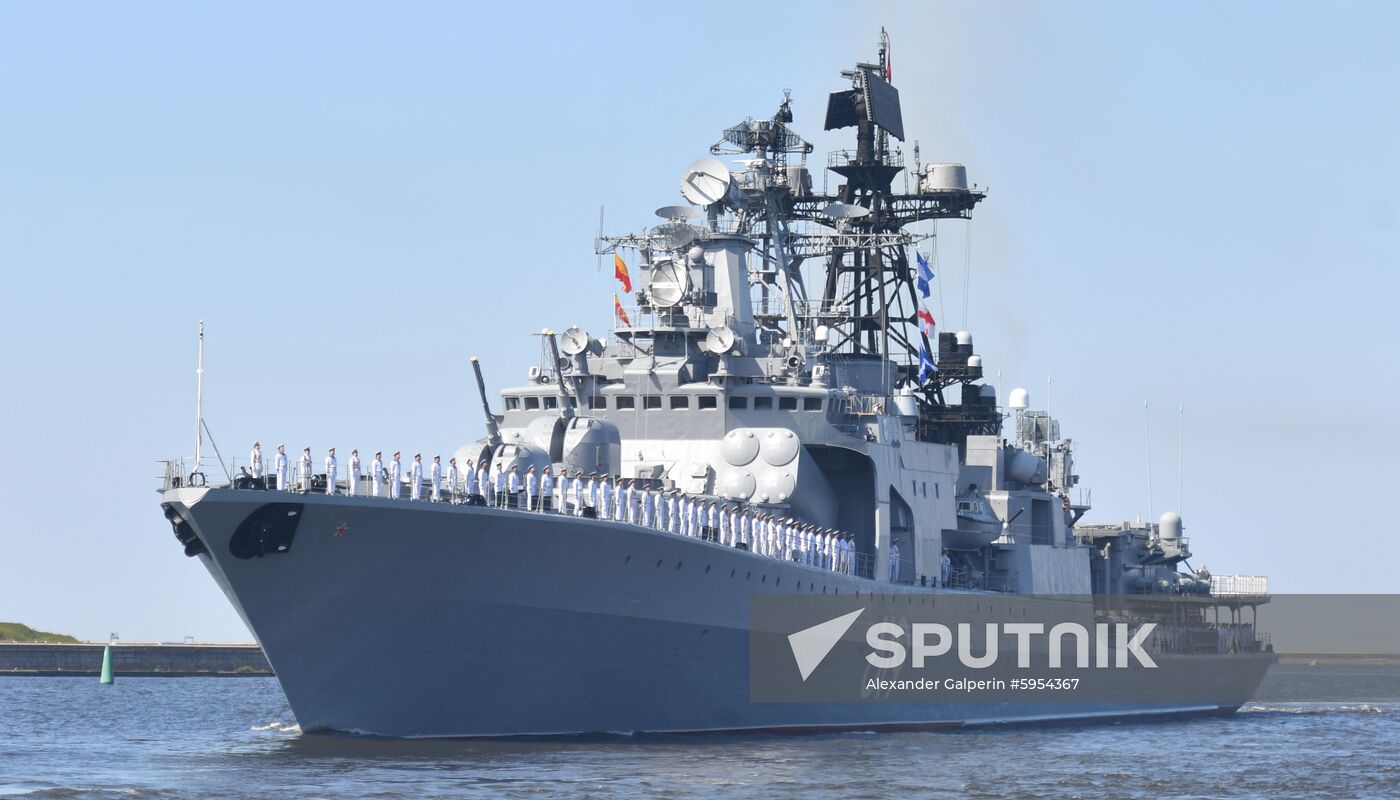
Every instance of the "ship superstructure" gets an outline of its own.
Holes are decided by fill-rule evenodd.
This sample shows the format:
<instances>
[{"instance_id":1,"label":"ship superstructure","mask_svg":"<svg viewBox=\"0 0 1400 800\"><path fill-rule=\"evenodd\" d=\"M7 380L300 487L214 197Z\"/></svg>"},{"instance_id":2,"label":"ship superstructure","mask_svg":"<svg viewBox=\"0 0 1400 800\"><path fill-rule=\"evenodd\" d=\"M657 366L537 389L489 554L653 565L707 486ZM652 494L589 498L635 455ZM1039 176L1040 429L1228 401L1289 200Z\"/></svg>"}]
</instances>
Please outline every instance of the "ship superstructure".
<instances>
[{"instance_id":1,"label":"ship superstructure","mask_svg":"<svg viewBox=\"0 0 1400 800\"><path fill-rule=\"evenodd\" d=\"M936 221L966 219L986 196L958 163L903 163L904 122L882 39L879 58L846 71L827 103L826 130L854 129L855 148L828 156L820 192L786 96L772 117L739 121L680 176L683 204L658 208L659 224L636 234L599 237L595 249L636 279L606 340L576 326L540 334L540 358L492 409L478 371L488 436L456 452L458 463L630 485L849 537L855 553L833 569L801 536L761 547L736 529L685 535L657 507L629 519L567 494L527 510L462 486L447 487L442 503L366 497L306 476L307 492L267 492L268 482L250 475L221 488L206 487L172 463L162 503L187 553L202 559L261 641L304 727L429 736L653 730L826 729L1232 709L1249 697L1266 661L1246 662L1214 701L1179 707L938 708L885 703L863 708L748 704L743 675L748 598L758 593L994 593L999 597L1156 595L1200 601L1178 620L1202 653L1222 646L1205 609L1267 603L1266 585L1182 568L1191 554L1178 516L1169 513L1157 524L1085 525L1088 492L1078 491L1071 440L1018 389L1002 405L967 332L937 332L923 306L930 268L916 252ZM367 640L353 631L356 616L387 617L414 630L412 640ZM543 630L572 651L567 670L538 652ZM1252 630L1230 628L1231 652L1262 650ZM624 696L599 687L621 675L650 690ZM656 703L663 683L685 684L680 703ZM618 655L644 639L650 647L630 661ZM457 689L455 675L469 675L482 689ZM551 685L544 706L524 688Z\"/></svg>"}]
</instances>

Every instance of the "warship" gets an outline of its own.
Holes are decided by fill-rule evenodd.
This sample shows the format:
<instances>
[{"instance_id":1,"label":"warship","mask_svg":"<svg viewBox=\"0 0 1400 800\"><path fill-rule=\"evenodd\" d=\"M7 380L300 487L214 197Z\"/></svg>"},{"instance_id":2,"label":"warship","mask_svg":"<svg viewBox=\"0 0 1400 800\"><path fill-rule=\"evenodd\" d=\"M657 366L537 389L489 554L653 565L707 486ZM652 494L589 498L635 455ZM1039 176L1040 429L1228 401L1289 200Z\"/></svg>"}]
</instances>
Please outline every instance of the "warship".
<instances>
[{"instance_id":1,"label":"warship","mask_svg":"<svg viewBox=\"0 0 1400 800\"><path fill-rule=\"evenodd\" d=\"M487 436L455 452L462 469L451 484L383 473L276 475L244 471L217 485L205 480L201 456L167 461L159 501L184 551L204 565L262 646L302 729L404 737L489 737L593 733L879 730L1134 716L1230 713L1249 699L1273 659L1267 640L1240 616L1270 599L1265 579L1193 571L1181 518L1170 512L1154 523L1085 524L1090 499L1075 470L1073 441L1019 389L1000 399L967 332L942 332L926 307L934 265L920 253L942 221L966 220L986 195L957 163L906 163L904 121L882 33L878 58L843 71L827 102L824 129L854 133L855 149L831 153L816 177L812 145L796 132L787 94L772 117L742 119L681 174L681 204L660 208L656 226L628 235L597 237L592 257L607 258L621 283L611 335L598 337L578 326L540 332L539 357L493 408L474 357ZM1013 608L1049 596L1090 598L1105 619L1117 598L1189 600L1167 632L1178 651L1199 654L1211 679L1192 697L1088 702L755 702L750 693L750 607L755 596L991 597ZM486 464L495 472L558 477L552 491L501 496L469 475ZM631 489L621 514L613 491L625 479Z\"/></svg>"}]
</instances>

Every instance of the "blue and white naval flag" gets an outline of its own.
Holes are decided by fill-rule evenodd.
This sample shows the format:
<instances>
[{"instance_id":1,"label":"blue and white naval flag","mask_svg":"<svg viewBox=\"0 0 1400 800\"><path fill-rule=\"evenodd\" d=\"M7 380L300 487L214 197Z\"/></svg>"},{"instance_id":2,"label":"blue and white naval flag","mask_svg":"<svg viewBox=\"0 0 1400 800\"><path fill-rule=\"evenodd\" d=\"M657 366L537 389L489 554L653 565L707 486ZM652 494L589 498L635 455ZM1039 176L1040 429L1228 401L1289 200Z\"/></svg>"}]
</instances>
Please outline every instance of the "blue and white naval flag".
<instances>
[{"instance_id":1,"label":"blue and white naval flag","mask_svg":"<svg viewBox=\"0 0 1400 800\"><path fill-rule=\"evenodd\" d=\"M919 382L921 385L927 382L929 376L933 373L937 372L937 368L928 352L925 344L921 342L919 352Z\"/></svg>"},{"instance_id":2,"label":"blue and white naval flag","mask_svg":"<svg viewBox=\"0 0 1400 800\"><path fill-rule=\"evenodd\" d=\"M928 299L931 293L930 281L934 278L934 274L922 254L916 251L917 269L916 285L923 298Z\"/></svg>"}]
</instances>

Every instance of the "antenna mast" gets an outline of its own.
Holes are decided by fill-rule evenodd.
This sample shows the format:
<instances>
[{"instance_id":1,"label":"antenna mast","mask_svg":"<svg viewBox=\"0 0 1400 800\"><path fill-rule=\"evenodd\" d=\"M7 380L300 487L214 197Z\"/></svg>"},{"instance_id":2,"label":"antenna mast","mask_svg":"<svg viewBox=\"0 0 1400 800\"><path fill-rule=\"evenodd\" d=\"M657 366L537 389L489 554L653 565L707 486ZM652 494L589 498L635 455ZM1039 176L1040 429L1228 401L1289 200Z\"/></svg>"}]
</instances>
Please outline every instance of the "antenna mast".
<instances>
[{"instance_id":1,"label":"antenna mast","mask_svg":"<svg viewBox=\"0 0 1400 800\"><path fill-rule=\"evenodd\" d=\"M194 471L199 472L201 467L203 429L202 404L204 364L204 322L202 319L199 323L197 373L196 422L196 440L194 454Z\"/></svg>"},{"instance_id":2,"label":"antenna mast","mask_svg":"<svg viewBox=\"0 0 1400 800\"><path fill-rule=\"evenodd\" d=\"M1147 488L1149 511L1149 523L1155 515L1153 504L1152 479L1151 474L1151 460L1150 417L1148 401L1145 400L1143 405L1144 409L1144 426L1146 449L1146 460Z\"/></svg>"}]
</instances>

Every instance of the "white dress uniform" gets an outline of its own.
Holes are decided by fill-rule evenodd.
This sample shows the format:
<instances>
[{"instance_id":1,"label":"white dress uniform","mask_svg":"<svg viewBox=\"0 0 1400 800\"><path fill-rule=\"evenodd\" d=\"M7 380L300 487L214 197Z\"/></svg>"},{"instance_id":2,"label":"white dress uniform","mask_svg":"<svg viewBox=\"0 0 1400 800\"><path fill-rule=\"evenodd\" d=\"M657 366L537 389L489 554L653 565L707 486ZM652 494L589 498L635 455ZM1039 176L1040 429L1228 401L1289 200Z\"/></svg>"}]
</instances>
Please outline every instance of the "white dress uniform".
<instances>
[{"instance_id":1,"label":"white dress uniform","mask_svg":"<svg viewBox=\"0 0 1400 800\"><path fill-rule=\"evenodd\" d=\"M300 462L301 476L301 489L303 493L309 492L311 482L312 468L312 462L310 454L304 451Z\"/></svg>"},{"instance_id":2,"label":"white dress uniform","mask_svg":"<svg viewBox=\"0 0 1400 800\"><path fill-rule=\"evenodd\" d=\"M254 479L262 478L263 474L263 465L261 452L260 448L254 448L250 454L251 474Z\"/></svg>"},{"instance_id":3,"label":"white dress uniform","mask_svg":"<svg viewBox=\"0 0 1400 800\"><path fill-rule=\"evenodd\" d=\"M377 457L372 461L371 468L371 496L376 497L381 496L383 479L383 465L382 458Z\"/></svg>"},{"instance_id":4,"label":"white dress uniform","mask_svg":"<svg viewBox=\"0 0 1400 800\"><path fill-rule=\"evenodd\" d=\"M401 496L401 486L402 466L400 458L395 458L390 462L389 473L389 498L398 500Z\"/></svg>"},{"instance_id":5,"label":"white dress uniform","mask_svg":"<svg viewBox=\"0 0 1400 800\"><path fill-rule=\"evenodd\" d=\"M892 543L890 550L890 575L889 580L893 582L898 580L900 571L900 555L897 543Z\"/></svg>"},{"instance_id":6,"label":"white dress uniform","mask_svg":"<svg viewBox=\"0 0 1400 800\"><path fill-rule=\"evenodd\" d=\"M361 465L361 461L358 455L352 454L348 467L347 483L349 496L356 496L358 489L358 483Z\"/></svg>"},{"instance_id":7,"label":"white dress uniform","mask_svg":"<svg viewBox=\"0 0 1400 800\"><path fill-rule=\"evenodd\" d=\"M410 466L410 500L421 500L422 478L422 462L416 459Z\"/></svg>"},{"instance_id":8,"label":"white dress uniform","mask_svg":"<svg viewBox=\"0 0 1400 800\"><path fill-rule=\"evenodd\" d=\"M654 514L654 493L650 488L641 489L639 498L640 504L639 522L643 527L651 527Z\"/></svg>"},{"instance_id":9,"label":"white dress uniform","mask_svg":"<svg viewBox=\"0 0 1400 800\"><path fill-rule=\"evenodd\" d=\"M536 510L536 497L539 491L539 477L533 470L526 473L525 481L526 503L526 509L531 511Z\"/></svg>"},{"instance_id":10,"label":"white dress uniform","mask_svg":"<svg viewBox=\"0 0 1400 800\"><path fill-rule=\"evenodd\" d=\"M483 499L483 503L489 503L489 473L484 463L476 471L477 494L481 495Z\"/></svg>"},{"instance_id":11,"label":"white dress uniform","mask_svg":"<svg viewBox=\"0 0 1400 800\"><path fill-rule=\"evenodd\" d=\"M610 519L610 511L612 507L611 499L613 492L608 482L605 480L597 487L596 494L596 517L601 520L606 520Z\"/></svg>"},{"instance_id":12,"label":"white dress uniform","mask_svg":"<svg viewBox=\"0 0 1400 800\"><path fill-rule=\"evenodd\" d=\"M278 490L286 491L289 481L289 463L286 454L279 452L277 455L275 464L277 485Z\"/></svg>"},{"instance_id":13,"label":"white dress uniform","mask_svg":"<svg viewBox=\"0 0 1400 800\"><path fill-rule=\"evenodd\" d=\"M473 464L469 461L464 471L463 495L468 496L476 493L476 471Z\"/></svg>"},{"instance_id":14,"label":"white dress uniform","mask_svg":"<svg viewBox=\"0 0 1400 800\"><path fill-rule=\"evenodd\" d=\"M459 469L455 463L449 463L448 476L449 497L451 502L456 503L460 480Z\"/></svg>"},{"instance_id":15,"label":"white dress uniform","mask_svg":"<svg viewBox=\"0 0 1400 800\"><path fill-rule=\"evenodd\" d=\"M440 462L434 461L430 467L431 497L431 502L440 502L441 496L440 489L442 473Z\"/></svg>"},{"instance_id":16,"label":"white dress uniform","mask_svg":"<svg viewBox=\"0 0 1400 800\"><path fill-rule=\"evenodd\" d=\"M505 503L505 473L498 461L494 466L493 471L492 478L493 500L495 505L504 507Z\"/></svg>"},{"instance_id":17,"label":"white dress uniform","mask_svg":"<svg viewBox=\"0 0 1400 800\"><path fill-rule=\"evenodd\" d=\"M507 506L510 498L516 498L517 506L519 502L518 497L522 487L520 476L517 470L513 470L507 474Z\"/></svg>"},{"instance_id":18,"label":"white dress uniform","mask_svg":"<svg viewBox=\"0 0 1400 800\"><path fill-rule=\"evenodd\" d=\"M327 456L325 463L326 476L327 480L325 493L333 496L336 492L336 485L338 474L338 468L337 459L333 456Z\"/></svg>"},{"instance_id":19,"label":"white dress uniform","mask_svg":"<svg viewBox=\"0 0 1400 800\"><path fill-rule=\"evenodd\" d=\"M545 499L551 497L554 487L554 478L551 472L547 472L541 475L540 484L540 506L539 510L543 511Z\"/></svg>"},{"instance_id":20,"label":"white dress uniform","mask_svg":"<svg viewBox=\"0 0 1400 800\"><path fill-rule=\"evenodd\" d=\"M584 512L584 501L585 483L582 476L577 476L573 479L572 486L572 496L574 507L574 514L577 516L582 516Z\"/></svg>"}]
</instances>

